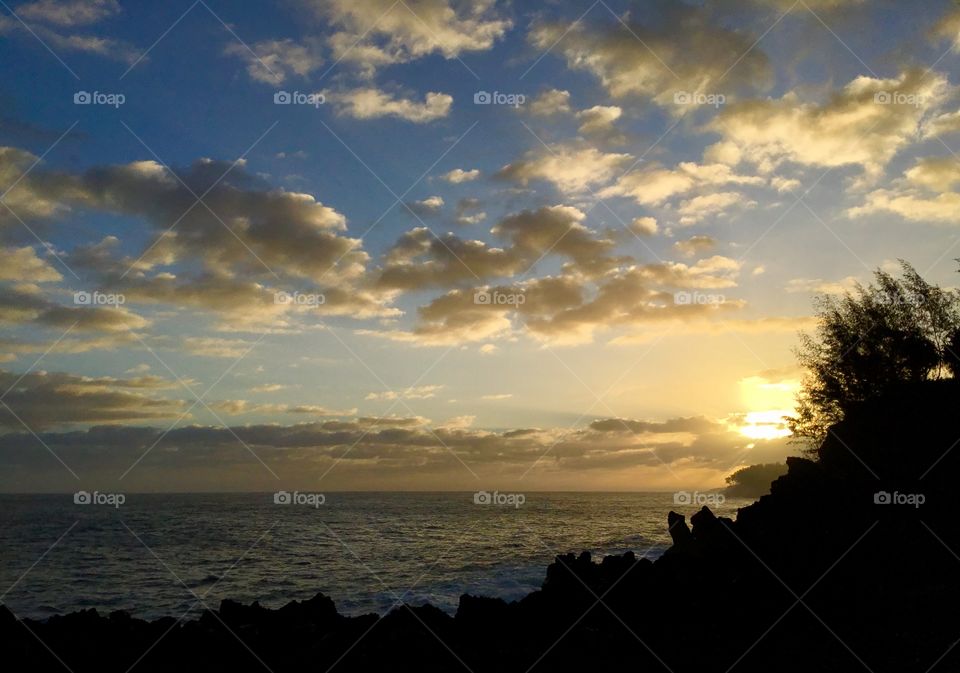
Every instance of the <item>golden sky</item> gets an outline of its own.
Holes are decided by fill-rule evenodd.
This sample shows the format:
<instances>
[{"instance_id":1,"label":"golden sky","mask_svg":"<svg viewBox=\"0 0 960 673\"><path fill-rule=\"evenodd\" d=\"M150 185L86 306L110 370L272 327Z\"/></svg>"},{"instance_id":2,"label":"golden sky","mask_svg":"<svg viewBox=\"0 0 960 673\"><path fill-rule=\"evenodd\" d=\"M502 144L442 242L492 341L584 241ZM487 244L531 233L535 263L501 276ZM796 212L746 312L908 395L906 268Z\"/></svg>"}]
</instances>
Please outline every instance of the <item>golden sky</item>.
<instances>
[{"instance_id":1,"label":"golden sky","mask_svg":"<svg viewBox=\"0 0 960 673\"><path fill-rule=\"evenodd\" d=\"M960 11L953 2L889 3L871 0L748 0L595 4L360 0L295 0L267 14L255 7L136 7L109 0L82 3L27 0L0 15L0 41L12 69L0 88L0 394L0 490L73 490L80 486L131 490L458 489L668 490L717 487L736 467L795 454L781 419L791 411L801 378L792 353L799 330L810 330L814 295L843 293L903 257L934 283L954 285L960 142Z\"/></svg>"}]
</instances>

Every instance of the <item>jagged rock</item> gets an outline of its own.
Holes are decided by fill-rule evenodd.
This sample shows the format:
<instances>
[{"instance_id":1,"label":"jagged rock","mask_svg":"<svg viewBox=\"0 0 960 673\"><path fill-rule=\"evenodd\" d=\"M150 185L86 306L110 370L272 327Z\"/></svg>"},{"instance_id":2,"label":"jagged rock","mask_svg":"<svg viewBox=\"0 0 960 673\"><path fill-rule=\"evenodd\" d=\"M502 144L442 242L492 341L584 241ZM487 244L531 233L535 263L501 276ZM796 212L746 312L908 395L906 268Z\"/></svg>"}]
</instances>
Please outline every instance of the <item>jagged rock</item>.
<instances>
[{"instance_id":1,"label":"jagged rock","mask_svg":"<svg viewBox=\"0 0 960 673\"><path fill-rule=\"evenodd\" d=\"M692 540L692 535L690 530L686 523L684 516L671 510L668 514L668 529L675 546L681 546Z\"/></svg>"}]
</instances>

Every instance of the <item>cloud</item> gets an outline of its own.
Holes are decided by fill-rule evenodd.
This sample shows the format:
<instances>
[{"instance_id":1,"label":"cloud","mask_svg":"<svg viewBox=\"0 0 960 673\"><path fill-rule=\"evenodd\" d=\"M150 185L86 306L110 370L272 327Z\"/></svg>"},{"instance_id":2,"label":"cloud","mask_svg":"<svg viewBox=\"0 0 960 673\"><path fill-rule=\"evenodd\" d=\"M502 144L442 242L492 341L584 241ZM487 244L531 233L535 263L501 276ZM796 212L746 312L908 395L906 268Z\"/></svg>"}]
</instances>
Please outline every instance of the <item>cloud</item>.
<instances>
[{"instance_id":1,"label":"cloud","mask_svg":"<svg viewBox=\"0 0 960 673\"><path fill-rule=\"evenodd\" d=\"M848 276L837 281L826 281L820 278L814 279L798 278L789 280L785 289L788 293L794 293L805 292L823 294L843 294L855 290L859 280L853 276Z\"/></svg>"},{"instance_id":2,"label":"cloud","mask_svg":"<svg viewBox=\"0 0 960 673\"><path fill-rule=\"evenodd\" d=\"M868 0L805 0L804 4L811 10L824 11L836 10L853 7L865 4ZM796 4L795 0L741 0L744 5L765 6L770 6L778 9L784 11L794 8Z\"/></svg>"},{"instance_id":3,"label":"cloud","mask_svg":"<svg viewBox=\"0 0 960 673\"><path fill-rule=\"evenodd\" d=\"M492 234L511 241L510 253L532 263L545 254L560 255L570 260L570 267L587 274L602 273L610 269L617 261L609 256L615 245L611 239L602 237L583 224L587 214L573 206L555 205L532 210L527 210L505 217L490 230Z\"/></svg>"},{"instance_id":4,"label":"cloud","mask_svg":"<svg viewBox=\"0 0 960 673\"><path fill-rule=\"evenodd\" d=\"M371 392L366 395L365 399L379 401L383 400L414 399L429 399L435 397L436 393L445 387L442 385L426 385L422 386L417 386L397 391Z\"/></svg>"},{"instance_id":5,"label":"cloud","mask_svg":"<svg viewBox=\"0 0 960 673\"><path fill-rule=\"evenodd\" d=\"M936 23L931 32L931 36L937 40L946 40L951 43L953 52L960 53L960 9L953 8L944 14L944 16Z\"/></svg>"},{"instance_id":6,"label":"cloud","mask_svg":"<svg viewBox=\"0 0 960 673\"><path fill-rule=\"evenodd\" d=\"M473 291L451 290L417 310L421 319L409 330L398 329L378 330L361 329L355 331L358 335L380 338L421 347L488 341L505 335L511 331L512 325L510 318L500 311L475 304Z\"/></svg>"},{"instance_id":7,"label":"cloud","mask_svg":"<svg viewBox=\"0 0 960 673\"><path fill-rule=\"evenodd\" d=\"M478 240L465 240L451 233L438 237L423 226L404 233L385 255L385 262L376 281L377 286L386 289L415 290L433 286L446 287L474 277L508 276L519 271L522 260L502 249L492 248Z\"/></svg>"},{"instance_id":8,"label":"cloud","mask_svg":"<svg viewBox=\"0 0 960 673\"><path fill-rule=\"evenodd\" d=\"M715 188L726 185L763 185L767 181L762 177L738 174L728 165L720 163L700 164L693 162L682 162L672 169L656 164L650 164L642 170L635 170L619 178L616 183L602 190L599 194L602 198L617 196L627 197L642 205L660 205L672 198L698 190L708 192L703 195L709 197L717 192Z\"/></svg>"},{"instance_id":9,"label":"cloud","mask_svg":"<svg viewBox=\"0 0 960 673\"><path fill-rule=\"evenodd\" d=\"M259 384L261 385L254 386L249 389L250 392L255 393L265 393L276 392L287 388L288 386L281 384Z\"/></svg>"},{"instance_id":10,"label":"cloud","mask_svg":"<svg viewBox=\"0 0 960 673\"><path fill-rule=\"evenodd\" d=\"M622 108L615 106L607 106L597 105L577 113L576 117L581 123L578 129L580 134L610 142L620 142L626 139L616 128L615 123L622 115Z\"/></svg>"},{"instance_id":11,"label":"cloud","mask_svg":"<svg viewBox=\"0 0 960 673\"><path fill-rule=\"evenodd\" d=\"M779 192L781 193L794 191L800 188L802 184L799 180L787 178L780 176L774 176L771 180L771 186Z\"/></svg>"},{"instance_id":12,"label":"cloud","mask_svg":"<svg viewBox=\"0 0 960 673\"><path fill-rule=\"evenodd\" d=\"M746 208L756 207L757 202L745 198L742 194L734 192L717 192L709 194L705 194L683 201L676 210L680 216L679 225L689 225L697 223L703 220L723 214L735 207Z\"/></svg>"},{"instance_id":13,"label":"cloud","mask_svg":"<svg viewBox=\"0 0 960 673\"><path fill-rule=\"evenodd\" d=\"M0 324L25 325L50 328L63 332L71 328L80 332L125 333L146 327L149 323L146 319L121 306L108 307L104 306L80 305L71 306L58 303L47 298L44 292L32 287L22 286L16 287L0 285Z\"/></svg>"},{"instance_id":14,"label":"cloud","mask_svg":"<svg viewBox=\"0 0 960 673\"><path fill-rule=\"evenodd\" d=\"M904 172L907 183L935 191L948 191L960 183L960 163L955 157L949 156L931 157L921 158L916 161L914 166Z\"/></svg>"},{"instance_id":15,"label":"cloud","mask_svg":"<svg viewBox=\"0 0 960 673\"><path fill-rule=\"evenodd\" d=\"M956 215L960 210L960 195L956 192L947 192L935 195L926 195L911 191L877 190L868 195L865 203L861 206L849 209L848 213L852 218L883 211L892 212L908 220L948 224L956 224Z\"/></svg>"},{"instance_id":16,"label":"cloud","mask_svg":"<svg viewBox=\"0 0 960 673\"><path fill-rule=\"evenodd\" d=\"M182 343L184 351L192 355L237 359L243 356L254 347L255 343L239 339L230 339L211 337L185 337Z\"/></svg>"},{"instance_id":17,"label":"cloud","mask_svg":"<svg viewBox=\"0 0 960 673\"><path fill-rule=\"evenodd\" d=\"M742 266L740 262L721 256L713 256L690 265L674 262L611 268L599 277L581 273L573 266L567 266L565 275L538 278L511 285L482 286L466 290L451 290L418 309L419 322L410 330L360 330L360 334L421 346L435 346L471 342L487 342L491 339L525 334L533 339L562 345L591 342L598 332L626 326L663 323L669 320L692 320L740 309L744 303L732 300L712 303L677 303L674 294L679 288L705 291L734 287ZM477 292L490 297L523 297L522 301L477 301Z\"/></svg>"},{"instance_id":18,"label":"cloud","mask_svg":"<svg viewBox=\"0 0 960 673\"><path fill-rule=\"evenodd\" d=\"M422 200L409 203L406 205L415 213L422 216L431 216L439 213L444 204L443 198L435 195Z\"/></svg>"},{"instance_id":19,"label":"cloud","mask_svg":"<svg viewBox=\"0 0 960 673\"><path fill-rule=\"evenodd\" d=\"M39 0L17 6L17 15L33 24L29 27L9 15L0 15L0 35L15 33L30 39L37 39L59 51L79 52L95 54L132 64L141 57L141 51L126 42L92 35L68 34L62 31L96 23L119 12L121 6L114 0L70 0L66 2L55 2L51 0Z\"/></svg>"},{"instance_id":20,"label":"cloud","mask_svg":"<svg viewBox=\"0 0 960 673\"><path fill-rule=\"evenodd\" d=\"M33 2L21 4L16 7L18 15L25 20L31 20L51 23L65 27L71 27L95 23L120 12L120 4L115 0L37 0Z\"/></svg>"},{"instance_id":21,"label":"cloud","mask_svg":"<svg viewBox=\"0 0 960 673\"><path fill-rule=\"evenodd\" d=\"M931 118L931 114L946 98L949 87L946 78L937 73L910 69L893 78L881 79L864 76L857 77L823 103L804 102L798 92L789 92L779 99L746 100L725 106L708 125L709 129L721 134L725 142L734 144L741 152L743 160L755 165L766 174L785 162L824 167L859 165L869 176L876 176L897 152L919 139L922 127Z\"/></svg>"},{"instance_id":22,"label":"cloud","mask_svg":"<svg viewBox=\"0 0 960 673\"><path fill-rule=\"evenodd\" d=\"M673 248L686 257L692 257L699 254L713 250L716 246L717 242L714 238L703 235L697 235L685 240L674 243Z\"/></svg>"},{"instance_id":23,"label":"cloud","mask_svg":"<svg viewBox=\"0 0 960 673\"><path fill-rule=\"evenodd\" d=\"M543 256L552 255L565 258L570 268L589 275L603 273L617 264L619 260L609 255L616 243L583 225L585 213L571 206L556 205L522 211L505 217L490 230L492 234L507 243L502 247L494 247L480 240L467 240L451 233L438 237L428 229L420 227L403 234L385 255L385 262L376 281L378 288L413 290L431 287L449 287L463 282L508 277L526 270Z\"/></svg>"},{"instance_id":24,"label":"cloud","mask_svg":"<svg viewBox=\"0 0 960 673\"><path fill-rule=\"evenodd\" d=\"M770 81L770 69L766 58L760 50L752 48L756 38L746 34L725 29L705 10L686 6L668 5L657 25L643 25L627 18L628 28L619 21L611 21L602 26L592 26L580 21L574 26L559 22L537 22L531 27L528 38L534 48L544 51L548 49L564 58L569 68L588 72L597 77L610 95L616 98L631 96L648 97L660 105L673 107L679 114L681 108L674 105L674 95L677 91L719 93L742 87L765 87Z\"/></svg>"},{"instance_id":25,"label":"cloud","mask_svg":"<svg viewBox=\"0 0 960 673\"><path fill-rule=\"evenodd\" d=\"M559 190L565 193L574 194L586 191L595 185L606 183L620 172L632 159L631 155L620 153L604 153L592 147L577 147L567 145L554 148L528 152L523 158L505 165L494 176L498 178L513 181L525 186L532 180L542 180L553 183Z\"/></svg>"},{"instance_id":26,"label":"cloud","mask_svg":"<svg viewBox=\"0 0 960 673\"><path fill-rule=\"evenodd\" d=\"M466 53L488 50L512 25L509 20L498 18L487 3L479 4L472 10L440 0L410 0L395 4L387 0L310 0L309 2L323 18L338 29L328 37L333 59L358 66L363 74L371 77L377 68L387 65L407 62L433 54L439 54L448 59L457 58Z\"/></svg>"},{"instance_id":27,"label":"cloud","mask_svg":"<svg viewBox=\"0 0 960 673\"><path fill-rule=\"evenodd\" d=\"M492 478L505 472L523 473L532 467L525 481L538 487L570 485L588 473L622 484L650 478L668 465L695 484L721 485L725 473L743 461L777 460L791 452L785 440L750 440L724 419L681 417L658 421L623 418L597 418L583 428L520 428L499 432L471 428L473 419L461 416L433 425L418 417L328 419L290 425L254 424L226 428L194 425L174 428L162 437L160 428L102 425L79 431L42 433L39 438L87 479L116 477L151 446L155 446L130 475L131 487L160 484L181 490L209 489L214 485L247 491L274 479L239 444L238 437L292 487L308 488L336 462L329 476L331 488L355 488L364 483L383 487L475 484L475 476L462 467L465 462L476 475ZM0 485L8 489L11 478L52 474L49 455L35 448L36 440L23 432L0 436L0 455L6 467Z\"/></svg>"},{"instance_id":28,"label":"cloud","mask_svg":"<svg viewBox=\"0 0 960 673\"><path fill-rule=\"evenodd\" d=\"M61 197L67 196L70 190L69 186L57 180L48 185L38 179L33 179L26 173L40 158L27 151L13 147L0 147L0 180L5 186L4 202L9 208L0 209L0 223L9 226L19 226L10 211L11 209L19 217L28 221L35 218L47 218L63 212L67 209L60 201Z\"/></svg>"},{"instance_id":29,"label":"cloud","mask_svg":"<svg viewBox=\"0 0 960 673\"><path fill-rule=\"evenodd\" d=\"M658 231L658 227L656 219L648 216L634 218L629 225L629 229L639 236L650 236L655 235Z\"/></svg>"},{"instance_id":30,"label":"cloud","mask_svg":"<svg viewBox=\"0 0 960 673\"><path fill-rule=\"evenodd\" d=\"M463 415L450 418L437 426L438 427L450 430L464 430L472 427L477 417L473 415Z\"/></svg>"},{"instance_id":31,"label":"cloud","mask_svg":"<svg viewBox=\"0 0 960 673\"><path fill-rule=\"evenodd\" d=\"M188 407L183 401L160 398L140 392L170 387L171 383L158 377L144 377L129 379L116 379L108 377L93 378L64 373L30 372L22 376L6 371L0 371L0 389L9 390L3 401L12 411L0 407L0 426L10 429L22 429L24 424L36 430L67 425L145 421L180 417Z\"/></svg>"},{"instance_id":32,"label":"cloud","mask_svg":"<svg viewBox=\"0 0 960 673\"><path fill-rule=\"evenodd\" d=\"M513 393L501 393L499 394L489 394L481 396L482 401L483 400L493 401L509 399L513 397Z\"/></svg>"},{"instance_id":33,"label":"cloud","mask_svg":"<svg viewBox=\"0 0 960 673\"><path fill-rule=\"evenodd\" d=\"M29 246L19 248L13 247L0 247L0 280L5 281L33 282L37 283L58 281L62 279L62 275L50 264L37 256L35 250Z\"/></svg>"},{"instance_id":34,"label":"cloud","mask_svg":"<svg viewBox=\"0 0 960 673\"><path fill-rule=\"evenodd\" d=\"M461 198L457 203L455 222L460 225L470 225L477 224L485 220L487 216L486 212L478 210L482 207L481 201L474 197Z\"/></svg>"},{"instance_id":35,"label":"cloud","mask_svg":"<svg viewBox=\"0 0 960 673\"><path fill-rule=\"evenodd\" d=\"M249 76L256 81L276 85L282 84L291 76L305 77L324 63L317 51L316 44L303 45L288 38L279 40L269 40L257 42L250 46L232 42L225 47L224 54L239 57L244 61Z\"/></svg>"},{"instance_id":36,"label":"cloud","mask_svg":"<svg viewBox=\"0 0 960 673\"><path fill-rule=\"evenodd\" d=\"M954 111L936 115L924 124L922 131L924 139L931 138L937 138L960 131L960 111Z\"/></svg>"},{"instance_id":37,"label":"cloud","mask_svg":"<svg viewBox=\"0 0 960 673\"><path fill-rule=\"evenodd\" d=\"M486 212L482 212L472 213L474 214L458 214L455 219L455 222L460 225L471 225L478 224L484 221L487 216Z\"/></svg>"},{"instance_id":38,"label":"cloud","mask_svg":"<svg viewBox=\"0 0 960 673\"><path fill-rule=\"evenodd\" d=\"M263 404L255 404L242 400L221 400L210 403L209 406L216 411L232 416L254 414L270 415L283 414L307 415L317 417L328 417L339 418L357 415L357 408L338 410L316 405Z\"/></svg>"},{"instance_id":39,"label":"cloud","mask_svg":"<svg viewBox=\"0 0 960 673\"><path fill-rule=\"evenodd\" d=\"M955 190L960 181L960 164L952 157L929 157L920 159L889 187L872 191L865 196L862 204L848 209L846 214L855 218L881 212L890 212L910 221L929 222L937 224L956 225L960 204L960 192Z\"/></svg>"},{"instance_id":40,"label":"cloud","mask_svg":"<svg viewBox=\"0 0 960 673\"><path fill-rule=\"evenodd\" d=\"M386 117L394 117L414 123L427 123L448 116L453 100L452 96L443 93L427 92L423 103L408 98L397 98L394 94L372 87L365 87L340 92L324 91L326 99L334 103L338 115L365 120Z\"/></svg>"},{"instance_id":41,"label":"cloud","mask_svg":"<svg viewBox=\"0 0 960 673\"><path fill-rule=\"evenodd\" d=\"M580 300L557 310L539 311L536 301L521 307L521 313L526 314L526 327L534 337L561 344L590 343L597 332L620 326L632 326L672 319L693 319L720 312L737 310L743 304L733 301L711 304L681 304L676 302L672 288L692 288L715 289L735 286L741 264L725 257L714 256L690 266L680 263L664 263L630 267L605 277L592 294L580 291Z\"/></svg>"},{"instance_id":42,"label":"cloud","mask_svg":"<svg viewBox=\"0 0 960 673\"><path fill-rule=\"evenodd\" d=\"M202 159L176 173L152 161L137 161L122 165L94 167L78 174L45 171L41 164L19 182L7 197L15 210L48 226L76 208L146 220L155 233L140 254L123 255L121 242L111 235L95 244L81 245L60 255L71 268L88 273L104 291L122 293L131 302L169 303L180 308L213 309L226 321L249 326L265 322L280 328L279 318L306 315L305 307L276 303L276 291L323 293L326 302L313 309L313 315L385 316L397 314L363 285L368 259L360 240L343 236L347 218L309 194L277 189L246 170L244 162L228 162ZM32 155L9 148L0 151L0 176L20 177ZM203 205L196 203L196 195L205 193ZM20 227L16 220L4 220L0 214L0 221Z\"/></svg>"},{"instance_id":43,"label":"cloud","mask_svg":"<svg viewBox=\"0 0 960 673\"><path fill-rule=\"evenodd\" d=\"M569 91L554 89L549 89L543 91L538 95L524 107L525 111L534 116L543 117L549 117L558 114L567 114L571 112Z\"/></svg>"},{"instance_id":44,"label":"cloud","mask_svg":"<svg viewBox=\"0 0 960 673\"><path fill-rule=\"evenodd\" d=\"M450 171L442 175L441 178L452 184L459 184L475 180L480 177L480 173L479 169L472 169L466 170L458 168Z\"/></svg>"}]
</instances>

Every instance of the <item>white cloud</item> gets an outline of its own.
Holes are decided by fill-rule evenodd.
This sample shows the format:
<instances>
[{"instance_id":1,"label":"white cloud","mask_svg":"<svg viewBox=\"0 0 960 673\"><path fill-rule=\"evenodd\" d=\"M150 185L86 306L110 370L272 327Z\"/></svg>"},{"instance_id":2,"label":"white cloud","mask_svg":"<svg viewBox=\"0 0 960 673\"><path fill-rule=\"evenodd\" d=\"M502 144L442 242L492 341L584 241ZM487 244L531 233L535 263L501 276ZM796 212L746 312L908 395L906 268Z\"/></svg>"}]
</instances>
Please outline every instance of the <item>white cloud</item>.
<instances>
[{"instance_id":1,"label":"white cloud","mask_svg":"<svg viewBox=\"0 0 960 673\"><path fill-rule=\"evenodd\" d=\"M700 195L684 201L679 205L677 212L681 216L679 222L683 226L695 224L703 220L723 214L734 208L751 208L756 206L758 202L744 198L742 194L734 192L716 192Z\"/></svg>"},{"instance_id":2,"label":"white cloud","mask_svg":"<svg viewBox=\"0 0 960 673\"><path fill-rule=\"evenodd\" d=\"M525 111L534 116L547 117L559 114L566 114L571 112L569 91L556 89L549 89L542 92L538 95L524 107Z\"/></svg>"},{"instance_id":3,"label":"white cloud","mask_svg":"<svg viewBox=\"0 0 960 673\"><path fill-rule=\"evenodd\" d=\"M956 225L958 221L957 215L960 211L960 192L955 191L960 182L960 165L954 157L929 157L917 160L914 166L905 171L904 176L889 187L875 190L866 195L862 204L848 209L847 214L851 217L859 217L880 212L894 213L908 220L950 225Z\"/></svg>"},{"instance_id":4,"label":"white cloud","mask_svg":"<svg viewBox=\"0 0 960 673\"><path fill-rule=\"evenodd\" d=\"M528 152L523 158L506 165L499 170L496 176L526 185L532 180L544 180L553 183L557 188L566 193L575 193L582 192L595 185L607 182L615 176L632 160L631 155L620 153L604 153L592 147L559 146L550 150Z\"/></svg>"},{"instance_id":5,"label":"white cloud","mask_svg":"<svg viewBox=\"0 0 960 673\"><path fill-rule=\"evenodd\" d=\"M427 399L435 398L436 393L443 389L444 385L423 385L400 390L394 390L379 392L372 392L367 394L365 399L371 401L394 400L402 399L406 400Z\"/></svg>"},{"instance_id":6,"label":"white cloud","mask_svg":"<svg viewBox=\"0 0 960 673\"><path fill-rule=\"evenodd\" d=\"M96 23L121 11L119 3L115 0L35 0L37 1L20 4L16 6L17 14L26 21L38 21L55 24L64 27L72 27Z\"/></svg>"},{"instance_id":7,"label":"white cloud","mask_svg":"<svg viewBox=\"0 0 960 673\"><path fill-rule=\"evenodd\" d=\"M881 79L864 76L857 77L823 103L805 102L797 92L789 92L779 99L746 100L728 105L709 123L708 128L722 135L726 143L732 143L741 151L742 160L758 166L761 172L770 172L785 161L824 167L860 165L868 175L877 176L896 153L920 137L919 130L946 98L949 86L945 77L937 73L926 74L920 69L910 69L893 78Z\"/></svg>"},{"instance_id":8,"label":"white cloud","mask_svg":"<svg viewBox=\"0 0 960 673\"><path fill-rule=\"evenodd\" d=\"M441 178L450 183L455 184L459 184L475 180L480 177L480 169L471 169L467 170L456 168L442 175Z\"/></svg>"},{"instance_id":9,"label":"white cloud","mask_svg":"<svg viewBox=\"0 0 960 673\"><path fill-rule=\"evenodd\" d=\"M318 13L338 29L328 39L334 60L356 64L364 75L371 76L378 67L411 61L436 53L448 59L456 58L465 53L488 50L512 25L509 20L500 18L486 4L476 5L472 11L465 6L451 4L446 0L408 0L398 3L387 0L309 0Z\"/></svg>"},{"instance_id":10,"label":"white cloud","mask_svg":"<svg viewBox=\"0 0 960 673\"><path fill-rule=\"evenodd\" d=\"M629 227L631 231L641 236L650 236L655 235L658 231L658 227L657 220L653 217L645 216L635 218L630 222Z\"/></svg>"},{"instance_id":11,"label":"white cloud","mask_svg":"<svg viewBox=\"0 0 960 673\"><path fill-rule=\"evenodd\" d=\"M597 105L577 113L576 117L581 123L578 130L582 135L612 142L621 142L625 138L616 128L615 123L622 115L622 108L615 106L607 106Z\"/></svg>"},{"instance_id":12,"label":"white cloud","mask_svg":"<svg viewBox=\"0 0 960 673\"><path fill-rule=\"evenodd\" d=\"M385 117L394 117L415 123L427 123L448 116L454 98L447 94L432 92L427 93L422 103L411 99L397 97L393 94L371 87L365 87L340 92L324 91L323 93L327 100L334 103L338 114L358 119L373 119Z\"/></svg>"},{"instance_id":13,"label":"white cloud","mask_svg":"<svg viewBox=\"0 0 960 673\"><path fill-rule=\"evenodd\" d=\"M858 282L857 278L853 276L848 276L837 281L826 281L819 278L815 279L799 278L789 280L785 290L790 293L800 293L802 292L824 294L843 294L854 290Z\"/></svg>"},{"instance_id":14,"label":"white cloud","mask_svg":"<svg viewBox=\"0 0 960 673\"><path fill-rule=\"evenodd\" d=\"M699 254L713 250L717 246L717 241L711 237L703 235L696 235L688 239L674 243L673 247L681 254L686 257L692 257Z\"/></svg>"},{"instance_id":15,"label":"white cloud","mask_svg":"<svg viewBox=\"0 0 960 673\"><path fill-rule=\"evenodd\" d=\"M0 280L38 283L62 280L62 275L50 264L37 256L35 250L29 246L19 248L11 247L0 247Z\"/></svg>"},{"instance_id":16,"label":"white cloud","mask_svg":"<svg viewBox=\"0 0 960 673\"><path fill-rule=\"evenodd\" d=\"M323 60L317 52L316 46L299 44L290 39L258 41L250 47L234 42L229 43L223 53L241 58L245 63L249 76L256 81L276 85L283 84L292 74L303 78L322 65Z\"/></svg>"},{"instance_id":17,"label":"white cloud","mask_svg":"<svg viewBox=\"0 0 960 673\"><path fill-rule=\"evenodd\" d=\"M618 179L616 183L600 191L600 197L620 196L633 198L640 205L659 205L671 198L699 189L710 188L708 196L714 192L713 188L725 185L763 185L767 181L761 177L738 174L728 165L719 163L709 164L698 164L694 162L682 162L674 169L652 164L642 170L634 170Z\"/></svg>"},{"instance_id":18,"label":"white cloud","mask_svg":"<svg viewBox=\"0 0 960 673\"><path fill-rule=\"evenodd\" d=\"M665 5L658 25L643 25L628 18L629 30L616 20L599 27L580 22L573 26L564 22L535 22L527 37L536 49L549 50L565 59L569 68L586 71L597 77L610 95L616 98L632 95L647 97L680 113L682 108L673 104L676 91L719 93L743 86L764 86L771 80L767 60L761 51L752 48L754 39L750 35L721 28L707 10L676 4ZM733 68L738 55L743 55Z\"/></svg>"}]
</instances>

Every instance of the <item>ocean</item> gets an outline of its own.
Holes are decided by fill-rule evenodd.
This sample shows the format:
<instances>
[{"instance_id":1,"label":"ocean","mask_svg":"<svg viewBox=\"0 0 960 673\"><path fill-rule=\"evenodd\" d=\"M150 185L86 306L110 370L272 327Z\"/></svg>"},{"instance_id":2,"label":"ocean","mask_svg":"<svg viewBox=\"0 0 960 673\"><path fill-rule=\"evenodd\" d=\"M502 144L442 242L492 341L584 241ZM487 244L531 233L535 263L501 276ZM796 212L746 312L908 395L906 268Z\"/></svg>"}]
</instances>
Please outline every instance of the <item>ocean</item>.
<instances>
[{"instance_id":1,"label":"ocean","mask_svg":"<svg viewBox=\"0 0 960 673\"><path fill-rule=\"evenodd\" d=\"M119 506L105 494L89 495L96 502L76 504L73 495L0 495L0 599L19 617L41 618L92 607L104 614L118 609L146 619L168 616L195 618L205 606L216 609L223 598L275 608L322 592L333 599L342 614L384 613L399 600L412 604L429 602L452 614L463 592L514 600L540 587L548 564L560 553L590 551L596 559L629 550L653 560L670 545L666 514L672 509L690 516L700 505L675 505L673 493L528 493L511 499L507 493L477 504L474 493L394 493L354 492L279 496L272 494L128 494ZM719 515L732 516L750 500L732 498L709 507Z\"/></svg>"}]
</instances>

